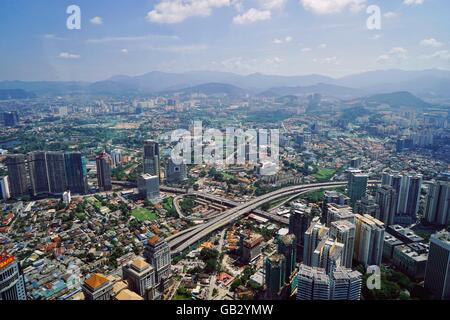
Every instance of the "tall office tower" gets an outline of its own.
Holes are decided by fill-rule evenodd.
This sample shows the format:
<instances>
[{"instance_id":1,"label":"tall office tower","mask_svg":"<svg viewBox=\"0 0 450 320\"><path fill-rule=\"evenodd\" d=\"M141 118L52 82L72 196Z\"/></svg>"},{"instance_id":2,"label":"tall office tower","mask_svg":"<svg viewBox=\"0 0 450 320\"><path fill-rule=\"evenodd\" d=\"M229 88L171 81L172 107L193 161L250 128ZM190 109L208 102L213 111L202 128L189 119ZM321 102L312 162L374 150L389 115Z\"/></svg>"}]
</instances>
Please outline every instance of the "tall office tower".
<instances>
[{"instance_id":1,"label":"tall office tower","mask_svg":"<svg viewBox=\"0 0 450 320\"><path fill-rule=\"evenodd\" d=\"M152 266L145 261L145 260L141 258L137 258L122 267L123 279L127 281L129 289L143 297L147 300L152 300L154 296L155 278L155 272Z\"/></svg>"},{"instance_id":2,"label":"tall office tower","mask_svg":"<svg viewBox=\"0 0 450 320\"><path fill-rule=\"evenodd\" d=\"M82 289L85 296L85 300L110 300L113 292L113 284L102 274L96 273L89 278L85 280L83 286L82 284Z\"/></svg>"},{"instance_id":3,"label":"tall office tower","mask_svg":"<svg viewBox=\"0 0 450 320\"><path fill-rule=\"evenodd\" d=\"M170 249L166 240L155 235L147 241L144 250L144 256L147 262L151 264L155 271L155 275L156 283L159 287L163 282L170 277L170 270L171 262Z\"/></svg>"},{"instance_id":4,"label":"tall office tower","mask_svg":"<svg viewBox=\"0 0 450 320\"><path fill-rule=\"evenodd\" d=\"M304 235L303 261L304 264L311 266L314 252L317 247L322 240L327 237L329 232L329 228L320 223L319 218L317 217L313 219L313 220Z\"/></svg>"},{"instance_id":5,"label":"tall office tower","mask_svg":"<svg viewBox=\"0 0 450 320\"><path fill-rule=\"evenodd\" d=\"M360 157L356 157L350 160L350 168L359 169L361 167L362 163L362 159Z\"/></svg>"},{"instance_id":6,"label":"tall office tower","mask_svg":"<svg viewBox=\"0 0 450 320\"><path fill-rule=\"evenodd\" d=\"M422 183L422 175L413 173L412 174L404 175L401 183L398 204L397 215L395 219L395 223L404 224L411 224L415 222L417 218L417 214L419 207L420 196Z\"/></svg>"},{"instance_id":7,"label":"tall office tower","mask_svg":"<svg viewBox=\"0 0 450 320\"><path fill-rule=\"evenodd\" d=\"M17 261L14 261L14 257L4 253L0 255L0 301L5 300L27 300L27 296L24 276L21 271L20 267Z\"/></svg>"},{"instance_id":8,"label":"tall office tower","mask_svg":"<svg viewBox=\"0 0 450 320\"><path fill-rule=\"evenodd\" d=\"M302 264L299 269L298 276L298 281L297 300L330 300L331 288L331 282L329 277L324 269L320 268L312 267Z\"/></svg>"},{"instance_id":9,"label":"tall office tower","mask_svg":"<svg viewBox=\"0 0 450 320\"><path fill-rule=\"evenodd\" d=\"M174 163L172 159L168 159L168 161L166 167L166 181L169 183L179 183L184 181L187 180L187 167L185 163L177 164Z\"/></svg>"},{"instance_id":10,"label":"tall office tower","mask_svg":"<svg viewBox=\"0 0 450 320\"><path fill-rule=\"evenodd\" d=\"M359 170L351 170L348 174L348 194L350 198L350 202L352 207L356 204L357 201L362 199L366 194L367 187L368 183L368 175L364 174Z\"/></svg>"},{"instance_id":11,"label":"tall office tower","mask_svg":"<svg viewBox=\"0 0 450 320\"><path fill-rule=\"evenodd\" d=\"M339 242L343 244L344 246L342 257L342 265L348 268L352 267L353 258L355 241L355 232L356 228L354 224L348 221L344 220L342 221L336 221L332 222L329 234L331 238L335 239Z\"/></svg>"},{"instance_id":12,"label":"tall office tower","mask_svg":"<svg viewBox=\"0 0 450 320\"><path fill-rule=\"evenodd\" d=\"M286 262L284 256L280 254L275 254L266 258L265 263L265 274L266 292L267 298L271 299L275 299L279 298L281 291L285 284L285 278L286 280L285 272L286 268L285 264Z\"/></svg>"},{"instance_id":13,"label":"tall office tower","mask_svg":"<svg viewBox=\"0 0 450 320\"><path fill-rule=\"evenodd\" d=\"M15 198L24 196L29 194L29 186L27 172L27 163L25 155L11 155L6 158L6 165L8 170L8 174L10 186L11 197Z\"/></svg>"},{"instance_id":14,"label":"tall office tower","mask_svg":"<svg viewBox=\"0 0 450 320\"><path fill-rule=\"evenodd\" d=\"M344 252L344 245L326 236L317 246L313 253L312 259L311 266L323 268L328 273L326 274L331 274L338 266L342 266L342 256Z\"/></svg>"},{"instance_id":15,"label":"tall office tower","mask_svg":"<svg viewBox=\"0 0 450 320\"><path fill-rule=\"evenodd\" d=\"M88 187L87 178L86 159L79 153L67 153L64 155L65 159L66 170L67 184L67 188L73 193L82 194L86 194Z\"/></svg>"},{"instance_id":16,"label":"tall office tower","mask_svg":"<svg viewBox=\"0 0 450 320\"><path fill-rule=\"evenodd\" d=\"M376 202L379 207L379 216L374 217L381 221L387 226L394 224L395 217L397 210L397 203L398 197L397 193L395 189L389 185L382 185L377 191L376 198Z\"/></svg>"},{"instance_id":17,"label":"tall office tower","mask_svg":"<svg viewBox=\"0 0 450 320\"><path fill-rule=\"evenodd\" d=\"M442 177L441 179L430 184L427 196L427 202L426 206L425 215L426 221L432 224L439 225L444 225L446 226L450 224L450 179L444 178Z\"/></svg>"},{"instance_id":18,"label":"tall office tower","mask_svg":"<svg viewBox=\"0 0 450 320\"><path fill-rule=\"evenodd\" d=\"M110 163L110 159L106 152L103 152L99 155L98 155L96 159L97 175L98 186L101 191L112 191L111 170Z\"/></svg>"},{"instance_id":19,"label":"tall office tower","mask_svg":"<svg viewBox=\"0 0 450 320\"><path fill-rule=\"evenodd\" d=\"M66 172L66 168L65 161L63 153L52 152L48 152L46 155L47 170L48 174L49 188L50 193L59 195L63 194L67 187Z\"/></svg>"},{"instance_id":20,"label":"tall office tower","mask_svg":"<svg viewBox=\"0 0 450 320\"><path fill-rule=\"evenodd\" d=\"M362 284L362 274L357 271L353 271L350 269L342 267L338 267L333 273L330 277L331 283L331 300L360 300L361 296Z\"/></svg>"},{"instance_id":21,"label":"tall office tower","mask_svg":"<svg viewBox=\"0 0 450 320\"><path fill-rule=\"evenodd\" d=\"M297 248L296 237L292 233L287 235L281 236L278 242L278 253L285 257L285 267L286 265L285 274L285 283L289 283L291 275L294 271L296 266L297 256Z\"/></svg>"},{"instance_id":22,"label":"tall office tower","mask_svg":"<svg viewBox=\"0 0 450 320\"><path fill-rule=\"evenodd\" d=\"M19 117L17 111L14 111L10 112L4 112L3 114L3 118L5 127L14 127L18 126L19 122Z\"/></svg>"},{"instance_id":23,"label":"tall office tower","mask_svg":"<svg viewBox=\"0 0 450 320\"><path fill-rule=\"evenodd\" d=\"M160 177L160 155L159 144L154 141L148 140L144 142L144 163L143 161L144 167L144 173L147 174Z\"/></svg>"},{"instance_id":24,"label":"tall office tower","mask_svg":"<svg viewBox=\"0 0 450 320\"><path fill-rule=\"evenodd\" d=\"M33 152L28 154L28 164L29 172L31 183L32 192L34 196L46 195L50 192L48 177L46 154L45 152Z\"/></svg>"},{"instance_id":25,"label":"tall office tower","mask_svg":"<svg viewBox=\"0 0 450 320\"><path fill-rule=\"evenodd\" d=\"M112 165L114 168L120 166L122 163L123 159L123 155L122 150L118 149L114 149L111 153Z\"/></svg>"},{"instance_id":26,"label":"tall office tower","mask_svg":"<svg viewBox=\"0 0 450 320\"><path fill-rule=\"evenodd\" d=\"M311 214L305 210L304 210L298 206L293 205L291 209L291 214L289 218L289 234L293 234L296 238L296 242L297 262L301 262L302 258L304 242L304 235L310 224L312 219Z\"/></svg>"},{"instance_id":27,"label":"tall office tower","mask_svg":"<svg viewBox=\"0 0 450 320\"><path fill-rule=\"evenodd\" d=\"M384 224L380 221L369 215L363 215L355 214L355 221L356 228L355 233L355 244L354 259L362 264L366 267L370 265L380 265L382 257L384 240L385 228Z\"/></svg>"},{"instance_id":28,"label":"tall office tower","mask_svg":"<svg viewBox=\"0 0 450 320\"><path fill-rule=\"evenodd\" d=\"M443 300L450 300L450 233L444 230L431 236L430 241L430 245L425 274L425 280L424 287L434 294L435 298Z\"/></svg>"},{"instance_id":29,"label":"tall office tower","mask_svg":"<svg viewBox=\"0 0 450 320\"><path fill-rule=\"evenodd\" d=\"M138 177L137 182L138 186L139 194L149 200L154 200L160 197L160 186L159 181L160 181L158 176L153 176L149 174L143 174Z\"/></svg>"},{"instance_id":30,"label":"tall office tower","mask_svg":"<svg viewBox=\"0 0 450 320\"><path fill-rule=\"evenodd\" d=\"M4 177L0 177L0 200L7 200L10 198L9 181L8 176L2 176Z\"/></svg>"},{"instance_id":31,"label":"tall office tower","mask_svg":"<svg viewBox=\"0 0 450 320\"><path fill-rule=\"evenodd\" d=\"M353 223L355 219L355 216L351 207L350 206L342 205L343 206L339 205L333 203L327 205L327 221L326 226L330 227L332 222L345 220Z\"/></svg>"}]
</instances>

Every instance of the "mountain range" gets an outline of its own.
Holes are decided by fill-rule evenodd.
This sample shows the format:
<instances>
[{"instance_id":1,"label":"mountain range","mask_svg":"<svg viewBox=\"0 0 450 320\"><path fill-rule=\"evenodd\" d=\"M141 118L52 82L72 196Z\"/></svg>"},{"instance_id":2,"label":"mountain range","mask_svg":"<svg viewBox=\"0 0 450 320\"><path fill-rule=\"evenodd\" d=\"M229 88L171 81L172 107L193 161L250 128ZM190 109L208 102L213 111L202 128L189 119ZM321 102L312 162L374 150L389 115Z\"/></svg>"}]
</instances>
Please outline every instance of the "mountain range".
<instances>
[{"instance_id":1,"label":"mountain range","mask_svg":"<svg viewBox=\"0 0 450 320\"><path fill-rule=\"evenodd\" d=\"M407 91L422 98L450 98L450 71L435 69L416 71L406 71L393 69L360 73L338 78L333 78L315 74L300 76L289 76L267 75L258 73L247 75L242 75L226 72L196 71L181 73L169 73L156 71L137 76L118 75L102 81L94 82L62 82L40 81L31 82L25 81L0 81L0 90L20 89L39 94L59 94L74 93L97 94L155 94L159 93L174 94L188 94L192 93L219 94L238 96L248 94L264 96L302 95L312 93L319 93L340 98L347 98L402 91Z\"/></svg>"}]
</instances>

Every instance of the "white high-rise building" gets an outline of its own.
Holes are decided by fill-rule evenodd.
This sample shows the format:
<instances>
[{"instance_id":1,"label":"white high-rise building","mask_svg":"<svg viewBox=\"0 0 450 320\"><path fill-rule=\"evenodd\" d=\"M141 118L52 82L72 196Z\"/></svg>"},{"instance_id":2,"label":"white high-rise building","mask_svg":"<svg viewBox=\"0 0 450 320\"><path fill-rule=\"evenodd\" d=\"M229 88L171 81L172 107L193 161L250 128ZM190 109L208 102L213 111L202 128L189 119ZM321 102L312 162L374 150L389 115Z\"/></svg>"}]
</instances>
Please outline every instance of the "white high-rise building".
<instances>
[{"instance_id":1,"label":"white high-rise building","mask_svg":"<svg viewBox=\"0 0 450 320\"><path fill-rule=\"evenodd\" d=\"M354 224L348 221L344 220L342 221L336 221L331 223L330 233L330 237L331 237L344 245L342 257L342 265L348 268L351 268L353 259L355 239L355 232L356 228Z\"/></svg>"},{"instance_id":2,"label":"white high-rise building","mask_svg":"<svg viewBox=\"0 0 450 320\"><path fill-rule=\"evenodd\" d=\"M8 176L2 176L4 177L0 177L0 199L5 201L9 199L10 198L10 194L9 185Z\"/></svg>"},{"instance_id":3,"label":"white high-rise building","mask_svg":"<svg viewBox=\"0 0 450 320\"><path fill-rule=\"evenodd\" d=\"M139 193L147 199L150 200L154 200L160 197L160 190L159 177L148 174L142 174L142 175L138 177L137 181Z\"/></svg>"},{"instance_id":4,"label":"white high-rise building","mask_svg":"<svg viewBox=\"0 0 450 320\"><path fill-rule=\"evenodd\" d=\"M445 226L450 224L450 180L440 180L432 183L429 187L427 198L427 202L425 211L425 215L426 221L432 224Z\"/></svg>"},{"instance_id":5,"label":"white high-rise building","mask_svg":"<svg viewBox=\"0 0 450 320\"><path fill-rule=\"evenodd\" d=\"M384 224L380 221L369 215L362 215L356 214L355 217L355 244L354 259L362 264L366 267L370 265L380 265L382 257L384 240L385 228Z\"/></svg>"}]
</instances>

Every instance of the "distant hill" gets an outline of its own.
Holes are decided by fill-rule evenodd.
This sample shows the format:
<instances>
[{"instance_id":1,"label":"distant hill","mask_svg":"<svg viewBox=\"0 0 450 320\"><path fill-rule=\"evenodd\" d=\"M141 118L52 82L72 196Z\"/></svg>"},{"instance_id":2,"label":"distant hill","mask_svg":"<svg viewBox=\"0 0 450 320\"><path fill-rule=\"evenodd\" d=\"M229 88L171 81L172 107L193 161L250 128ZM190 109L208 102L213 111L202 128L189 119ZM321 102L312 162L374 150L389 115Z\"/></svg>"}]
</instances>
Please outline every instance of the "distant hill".
<instances>
[{"instance_id":1,"label":"distant hill","mask_svg":"<svg viewBox=\"0 0 450 320\"><path fill-rule=\"evenodd\" d=\"M36 94L26 91L22 89L0 89L0 100L25 99L34 98L35 98Z\"/></svg>"},{"instance_id":2,"label":"distant hill","mask_svg":"<svg viewBox=\"0 0 450 320\"><path fill-rule=\"evenodd\" d=\"M185 88L178 90L172 91L172 93L182 94L187 95L195 94L214 95L224 95L232 97L238 97L243 96L249 93L249 91L243 89L230 84L216 83L207 83L199 85L192 87ZM165 92L168 93L170 92Z\"/></svg>"},{"instance_id":3,"label":"distant hill","mask_svg":"<svg viewBox=\"0 0 450 320\"><path fill-rule=\"evenodd\" d=\"M53 81L0 81L0 89L20 89L38 94L51 94L55 95L73 93L104 94L152 94L175 91L213 83L237 87L231 90L237 92L236 88L252 93L262 93L262 96L267 95L277 96L288 95L300 95L310 93L320 93L337 97L345 97L366 96L372 94L407 91L421 98L450 98L450 71L435 69L416 71L406 71L393 69L364 72L339 78L335 78L314 74L298 76L289 76L269 75L257 73L247 75L243 75L227 72L203 71L194 71L182 73L172 73L155 71L136 76L118 75L105 80L91 83L78 81L61 82ZM223 88L217 91L228 91Z\"/></svg>"},{"instance_id":4,"label":"distant hill","mask_svg":"<svg viewBox=\"0 0 450 320\"><path fill-rule=\"evenodd\" d=\"M295 96L312 94L319 93L326 96L331 96L335 97L344 98L358 97L363 95L363 91L351 88L341 86L319 83L320 84L310 86L302 87L282 87L272 88L263 92L258 95L268 97L278 97L291 95Z\"/></svg>"},{"instance_id":5,"label":"distant hill","mask_svg":"<svg viewBox=\"0 0 450 320\"><path fill-rule=\"evenodd\" d=\"M379 94L371 96L365 99L366 106L367 105L389 104L392 107L406 107L425 108L431 106L419 98L408 92L392 92L394 93Z\"/></svg>"}]
</instances>

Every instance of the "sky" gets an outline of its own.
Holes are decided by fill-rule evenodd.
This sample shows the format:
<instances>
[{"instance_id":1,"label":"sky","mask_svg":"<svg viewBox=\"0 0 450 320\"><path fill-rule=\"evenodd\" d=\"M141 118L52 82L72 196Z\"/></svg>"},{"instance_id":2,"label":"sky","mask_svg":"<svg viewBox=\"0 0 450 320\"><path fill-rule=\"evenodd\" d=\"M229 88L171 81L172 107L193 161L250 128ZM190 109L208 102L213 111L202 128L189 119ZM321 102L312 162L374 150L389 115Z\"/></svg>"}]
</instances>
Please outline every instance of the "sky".
<instances>
[{"instance_id":1,"label":"sky","mask_svg":"<svg viewBox=\"0 0 450 320\"><path fill-rule=\"evenodd\" d=\"M99 81L117 75L140 75L151 71L182 72L197 70L223 71L244 74L259 73L285 75L320 74L335 77L372 70L397 68L407 70L418 70L434 68L450 69L450 20L447 16L450 8L450 1L446 0L113 0L0 0L0 80L65 80ZM67 24L68 17L67 8L72 5L79 6L81 15L81 29L69 30ZM380 9L380 29L371 30L366 26L371 14L366 11L373 6Z\"/></svg>"}]
</instances>

